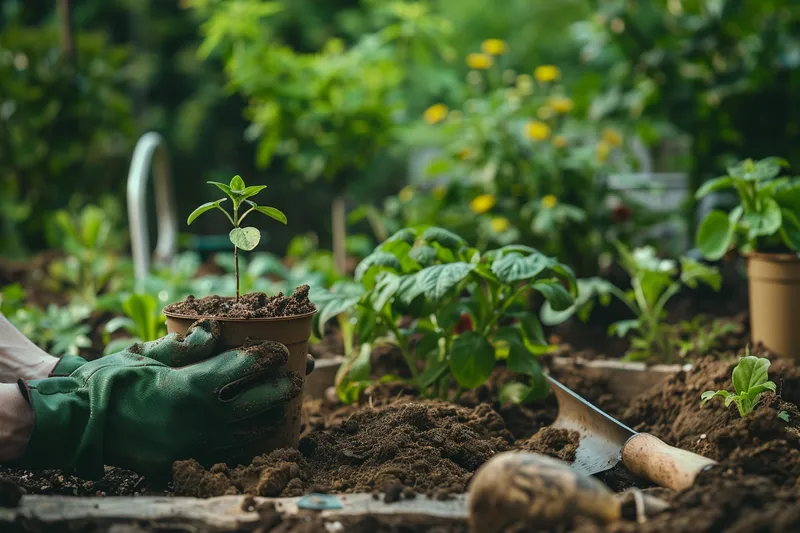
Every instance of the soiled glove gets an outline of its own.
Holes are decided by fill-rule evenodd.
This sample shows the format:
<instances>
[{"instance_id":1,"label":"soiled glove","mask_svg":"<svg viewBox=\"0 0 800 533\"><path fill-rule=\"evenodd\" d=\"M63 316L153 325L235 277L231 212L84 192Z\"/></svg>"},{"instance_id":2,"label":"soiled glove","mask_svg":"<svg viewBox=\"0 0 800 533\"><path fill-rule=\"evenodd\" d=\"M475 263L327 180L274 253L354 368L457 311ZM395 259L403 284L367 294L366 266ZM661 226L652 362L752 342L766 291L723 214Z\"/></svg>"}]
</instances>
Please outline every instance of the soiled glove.
<instances>
[{"instance_id":1,"label":"soiled glove","mask_svg":"<svg viewBox=\"0 0 800 533\"><path fill-rule=\"evenodd\" d=\"M303 378L293 373L276 371L288 361L288 349L280 343L268 342L217 354L215 347L219 334L218 323L208 320L195 323L184 338L174 333L156 341L133 345L124 351L90 362L77 357L69 357L61 361L48 379L19 383L35 412L35 426L25 455L13 466L42 469L49 468L70 469L85 477L102 476L104 464L127 468L148 477L168 477L173 461L195 457L202 462L221 461L236 457L251 444L269 434L285 418L285 403L302 392Z\"/></svg>"}]
</instances>

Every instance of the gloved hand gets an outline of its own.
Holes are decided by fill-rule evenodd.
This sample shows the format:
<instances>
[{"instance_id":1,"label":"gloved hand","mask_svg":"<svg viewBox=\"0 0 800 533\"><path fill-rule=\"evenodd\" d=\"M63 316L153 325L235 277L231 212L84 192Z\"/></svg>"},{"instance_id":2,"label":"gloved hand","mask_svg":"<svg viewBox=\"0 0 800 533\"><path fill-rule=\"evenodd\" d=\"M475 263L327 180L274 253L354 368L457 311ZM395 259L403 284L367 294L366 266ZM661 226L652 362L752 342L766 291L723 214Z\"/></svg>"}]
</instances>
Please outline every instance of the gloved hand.
<instances>
[{"instance_id":1,"label":"gloved hand","mask_svg":"<svg viewBox=\"0 0 800 533\"><path fill-rule=\"evenodd\" d=\"M288 361L288 349L280 343L267 342L217 354L215 347L219 334L219 325L210 319L194 323L184 339L175 333L153 342L132 345L124 351L90 362L71 355L62 360L48 379L18 382L36 414L33 433L25 453L13 467L74 469L77 474L86 477L100 477L105 464L126 468L149 477L165 477L169 475L173 461L196 457L200 462L222 461L236 456L249 445L270 433L284 419L285 403L302 392L303 377L291 372L278 373L277 369Z\"/></svg>"}]
</instances>

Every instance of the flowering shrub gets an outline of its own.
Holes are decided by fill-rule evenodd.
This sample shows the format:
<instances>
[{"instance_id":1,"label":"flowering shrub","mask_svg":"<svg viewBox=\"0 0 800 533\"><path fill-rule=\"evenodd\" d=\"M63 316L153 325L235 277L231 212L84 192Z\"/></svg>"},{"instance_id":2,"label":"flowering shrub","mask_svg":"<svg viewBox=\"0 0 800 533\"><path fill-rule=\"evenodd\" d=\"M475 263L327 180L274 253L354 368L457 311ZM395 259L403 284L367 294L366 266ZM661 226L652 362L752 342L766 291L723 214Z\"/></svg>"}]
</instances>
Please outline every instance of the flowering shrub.
<instances>
[{"instance_id":1,"label":"flowering shrub","mask_svg":"<svg viewBox=\"0 0 800 533\"><path fill-rule=\"evenodd\" d=\"M452 110L440 102L426 109L414 136L427 146L435 145L440 152L426 170L429 194L415 194L412 188L405 188L396 200L395 211L402 212L405 224L414 225L439 225L468 236L481 248L520 242L561 258L574 265L584 274L597 271L599 253L609 249L612 238L621 238L620 228L631 217L620 217L613 213L621 207L607 201L607 190L597 176L626 164L624 137L619 129L610 124L591 124L577 116L576 105L560 82L562 72L554 65L540 65L531 73L518 73L504 67L504 55L509 48L501 39L488 39L479 51L464 58L471 70L467 76L469 97L461 109Z\"/></svg>"}]
</instances>

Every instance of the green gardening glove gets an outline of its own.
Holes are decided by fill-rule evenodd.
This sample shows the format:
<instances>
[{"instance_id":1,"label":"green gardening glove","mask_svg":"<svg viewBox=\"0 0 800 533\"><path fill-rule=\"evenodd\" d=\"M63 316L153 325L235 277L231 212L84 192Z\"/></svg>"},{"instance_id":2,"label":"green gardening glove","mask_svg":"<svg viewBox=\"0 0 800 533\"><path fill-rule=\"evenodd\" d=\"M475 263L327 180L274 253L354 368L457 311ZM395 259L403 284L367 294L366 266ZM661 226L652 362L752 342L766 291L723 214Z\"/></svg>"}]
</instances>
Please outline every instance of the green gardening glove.
<instances>
[{"instance_id":1,"label":"green gardening glove","mask_svg":"<svg viewBox=\"0 0 800 533\"><path fill-rule=\"evenodd\" d=\"M124 351L90 362L73 357L61 361L50 378L19 383L35 413L34 430L25 454L14 466L39 469L69 469L84 477L99 477L105 465L119 466L149 477L167 477L175 460L193 458L208 463L236 458L252 443L270 434L285 418L285 403L302 392L303 377L293 373L276 371L288 361L288 349L280 343L267 342L222 353L215 351L220 328L216 322L209 320L195 323L184 338L175 333L148 343L133 345Z\"/></svg>"}]
</instances>

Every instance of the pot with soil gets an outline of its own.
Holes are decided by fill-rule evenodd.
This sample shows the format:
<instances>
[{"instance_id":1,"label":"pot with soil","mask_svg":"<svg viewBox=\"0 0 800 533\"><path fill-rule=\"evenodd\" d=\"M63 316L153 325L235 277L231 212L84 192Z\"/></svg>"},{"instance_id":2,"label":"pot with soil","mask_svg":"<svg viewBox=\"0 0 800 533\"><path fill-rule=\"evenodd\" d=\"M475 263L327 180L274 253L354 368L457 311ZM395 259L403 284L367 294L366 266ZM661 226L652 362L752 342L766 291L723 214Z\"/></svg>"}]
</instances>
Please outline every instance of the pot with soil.
<instances>
[{"instance_id":1,"label":"pot with soil","mask_svg":"<svg viewBox=\"0 0 800 533\"><path fill-rule=\"evenodd\" d=\"M728 169L728 175L707 182L696 192L697 199L720 189L734 188L740 196L740 202L730 213L714 210L707 214L698 228L696 245L707 259L720 260L734 247L747 258L748 267L751 326L753 341L762 343L777 354L800 363L800 330L797 317L800 310L800 220L797 215L800 209L800 178L778 177L782 166L787 166L786 162L777 158L769 158L756 162L747 160Z\"/></svg>"},{"instance_id":2,"label":"pot with soil","mask_svg":"<svg viewBox=\"0 0 800 533\"><path fill-rule=\"evenodd\" d=\"M279 294L270 298L263 293L246 294L238 298L214 296L197 299L191 296L184 301L166 306L164 310L168 332L184 335L194 322L203 318L212 318L220 324L220 338L218 346L222 350L240 347L247 344L268 341L274 341L283 344L289 350L289 361L280 371L290 371L305 377L309 340L312 328L312 319L317 310L308 298L309 285L302 285L289 297ZM298 446L300 430L302 395L289 402L286 409L286 419L277 431L266 440L260 443L254 454L266 453L275 449Z\"/></svg>"}]
</instances>

